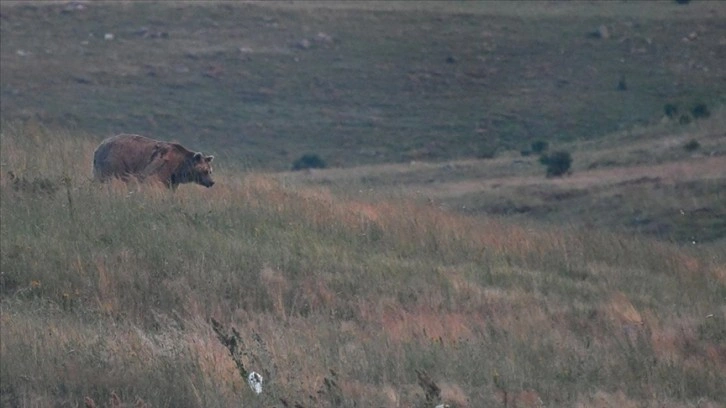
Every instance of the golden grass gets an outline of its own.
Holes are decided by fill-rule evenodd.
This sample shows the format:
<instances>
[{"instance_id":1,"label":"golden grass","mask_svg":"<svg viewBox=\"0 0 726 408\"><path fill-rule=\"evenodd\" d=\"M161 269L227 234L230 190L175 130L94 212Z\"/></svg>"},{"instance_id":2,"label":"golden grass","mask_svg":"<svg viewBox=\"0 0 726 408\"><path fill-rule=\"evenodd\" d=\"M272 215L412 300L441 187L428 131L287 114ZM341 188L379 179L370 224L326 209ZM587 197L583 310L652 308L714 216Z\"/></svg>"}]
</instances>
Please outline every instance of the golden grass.
<instances>
[{"instance_id":1,"label":"golden grass","mask_svg":"<svg viewBox=\"0 0 726 408\"><path fill-rule=\"evenodd\" d=\"M113 183L98 185L85 179L94 142L91 138L66 138L44 128L2 128L2 239L2 302L0 354L3 406L78 405L86 397L105 402L114 391L123 402L141 399L152 406L228 406L256 402L273 406L282 399L310 406L417 406L423 404L423 393L416 383L416 370L426 370L441 389L443 401L458 407L503 406L505 394L508 406L600 406L659 403L685 407L699 400L721 403L726 397L721 387L726 369L723 331L724 260L716 252L589 229L513 224L500 219L466 217L405 197L375 200L337 195L325 189L287 183L271 175L222 173L212 190L183 185L175 193L154 186ZM208 326L211 317L240 331L249 370L261 371L266 379L264 395L255 397ZM6 177L9 171L33 180L46 179L59 184L58 171L72 180L50 195L16 185ZM59 151L70 157L77 150L85 159L53 164Z\"/></svg>"}]
</instances>

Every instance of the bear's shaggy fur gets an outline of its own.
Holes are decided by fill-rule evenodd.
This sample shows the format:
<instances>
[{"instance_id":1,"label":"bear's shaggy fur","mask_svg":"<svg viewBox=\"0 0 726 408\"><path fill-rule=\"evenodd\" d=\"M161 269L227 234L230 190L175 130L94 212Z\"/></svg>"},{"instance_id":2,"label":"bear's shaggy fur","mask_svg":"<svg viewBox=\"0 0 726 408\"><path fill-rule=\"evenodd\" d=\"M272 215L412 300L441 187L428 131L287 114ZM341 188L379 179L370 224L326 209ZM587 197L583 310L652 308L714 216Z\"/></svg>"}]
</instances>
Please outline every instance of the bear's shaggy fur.
<instances>
[{"instance_id":1,"label":"bear's shaggy fur","mask_svg":"<svg viewBox=\"0 0 726 408\"><path fill-rule=\"evenodd\" d=\"M94 153L93 168L94 178L100 181L106 181L112 178L118 178L127 182L132 176L142 182L149 181L160 182L174 190L179 184L193 182L210 188L214 183L211 177L212 171L211 162L215 156L206 156L199 152L193 152L176 143L160 141L137 135L127 134L122 134L105 139L97 148Z\"/></svg>"}]
</instances>

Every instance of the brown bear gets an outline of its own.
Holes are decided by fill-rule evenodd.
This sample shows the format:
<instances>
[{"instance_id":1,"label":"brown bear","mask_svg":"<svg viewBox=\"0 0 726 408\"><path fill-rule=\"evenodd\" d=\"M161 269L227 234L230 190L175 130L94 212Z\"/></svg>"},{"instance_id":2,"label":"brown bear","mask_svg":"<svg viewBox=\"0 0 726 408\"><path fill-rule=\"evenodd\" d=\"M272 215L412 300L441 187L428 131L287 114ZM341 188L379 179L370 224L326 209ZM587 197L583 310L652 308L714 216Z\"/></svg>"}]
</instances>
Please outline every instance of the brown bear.
<instances>
[{"instance_id":1,"label":"brown bear","mask_svg":"<svg viewBox=\"0 0 726 408\"><path fill-rule=\"evenodd\" d=\"M179 184L193 182L210 188L214 183L211 177L212 171L211 162L215 156L205 156L200 152L193 152L176 143L160 141L137 135L127 134L121 134L109 138L103 141L94 152L93 167L94 177L100 181L106 181L115 177L127 182L131 176L141 181L158 181L175 190Z\"/></svg>"}]
</instances>

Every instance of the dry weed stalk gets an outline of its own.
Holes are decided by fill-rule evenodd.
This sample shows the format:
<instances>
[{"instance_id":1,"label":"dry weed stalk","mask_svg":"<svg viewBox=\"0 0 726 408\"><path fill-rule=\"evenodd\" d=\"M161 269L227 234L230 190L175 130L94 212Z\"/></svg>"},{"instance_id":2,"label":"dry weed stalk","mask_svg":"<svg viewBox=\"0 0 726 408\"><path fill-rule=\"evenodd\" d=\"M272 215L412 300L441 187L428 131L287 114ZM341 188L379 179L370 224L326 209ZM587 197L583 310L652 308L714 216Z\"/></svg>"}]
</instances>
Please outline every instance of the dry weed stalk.
<instances>
[{"instance_id":1,"label":"dry weed stalk","mask_svg":"<svg viewBox=\"0 0 726 408\"><path fill-rule=\"evenodd\" d=\"M337 381L337 372L331 369L330 372L330 377L324 377L323 384L320 389L317 393L320 398L325 397L328 401L333 407L341 406L345 400L343 393Z\"/></svg>"},{"instance_id":2,"label":"dry weed stalk","mask_svg":"<svg viewBox=\"0 0 726 408\"><path fill-rule=\"evenodd\" d=\"M415 370L418 379L418 383L424 391L425 395L426 403L437 404L441 401L441 390L439 386L435 383L428 373L424 370Z\"/></svg>"},{"instance_id":3,"label":"dry weed stalk","mask_svg":"<svg viewBox=\"0 0 726 408\"><path fill-rule=\"evenodd\" d=\"M253 392L260 395L262 388L260 375L253 371L248 371L247 366L253 365L259 367L265 367L257 355L263 354L269 363L272 361L264 341L258 333L253 333L253 338L256 345L256 352L252 353L245 345L239 332L233 326L229 334L222 324L211 317L210 319L213 329L221 343L228 349L232 358L243 381L248 383ZM271 371L267 369L261 368L264 374L264 378L271 378ZM281 402L286 403L285 398L280 398ZM255 383L259 384L255 388ZM267 394L271 394L268 390ZM253 378L255 381L251 382Z\"/></svg>"},{"instance_id":4,"label":"dry weed stalk","mask_svg":"<svg viewBox=\"0 0 726 408\"><path fill-rule=\"evenodd\" d=\"M249 357L249 354L245 350L244 342L242 340L239 332L234 327L231 329L231 333L226 333L226 330L221 323L220 323L213 318L211 318L212 327L221 343L227 348L243 380L246 381L248 377L249 373L245 366L243 359Z\"/></svg>"}]
</instances>

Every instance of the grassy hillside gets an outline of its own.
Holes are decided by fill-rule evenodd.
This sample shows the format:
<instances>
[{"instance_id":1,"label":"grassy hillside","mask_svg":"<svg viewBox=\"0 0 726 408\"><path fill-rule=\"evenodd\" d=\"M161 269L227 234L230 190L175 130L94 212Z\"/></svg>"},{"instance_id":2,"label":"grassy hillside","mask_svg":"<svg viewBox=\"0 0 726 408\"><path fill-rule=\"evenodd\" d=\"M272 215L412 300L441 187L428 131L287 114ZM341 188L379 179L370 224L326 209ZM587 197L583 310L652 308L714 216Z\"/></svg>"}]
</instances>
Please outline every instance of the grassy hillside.
<instances>
[{"instance_id":1,"label":"grassy hillside","mask_svg":"<svg viewBox=\"0 0 726 408\"><path fill-rule=\"evenodd\" d=\"M448 210L471 215L499 216L511 220L533 221L641 234L664 240L695 244L712 243L723 246L726 236L726 111L717 110L708 118L686 126L670 122L613 133L598 141L559 143L549 149L570 151L574 161L569 175L559 178L545 178L545 168L534 154L523 156L518 152L505 152L492 159L471 159L436 162L415 161L410 163L366 166L322 171L280 173L279 178L293 185L324 186L339 194L364 198L372 193L415 197L421 202L429 202Z\"/></svg>"},{"instance_id":2,"label":"grassy hillside","mask_svg":"<svg viewBox=\"0 0 726 408\"><path fill-rule=\"evenodd\" d=\"M726 5L695 0L685 7L672 2L74 2L0 2L0 407L433 407L442 402L452 407L726 407L726 110L722 107L726 93ZM177 140L215 156L215 187L181 186L175 193L149 185L92 182L91 155L101 138L121 131ZM574 157L570 175L548 178L531 143L541 141ZM290 173L290 165L304 153L317 153L331 168ZM241 375L253 369L264 376L264 393L255 396Z\"/></svg>"},{"instance_id":3,"label":"grassy hillside","mask_svg":"<svg viewBox=\"0 0 726 408\"><path fill-rule=\"evenodd\" d=\"M112 133L132 132L179 140L217 154L228 167L285 170L301 154L313 151L335 166L418 160L487 157L503 150L519 150L540 139L551 141L596 140L617 130L659 121L666 103L678 104L684 113L700 102L712 107L723 104L726 91L724 3L695 1L685 7L672 2L534 2L513 4L489 2L306 2L300 3L196 2L80 2L3 2L0 14L2 120L27 119L90 131L99 139Z\"/></svg>"},{"instance_id":4,"label":"grassy hillside","mask_svg":"<svg viewBox=\"0 0 726 408\"><path fill-rule=\"evenodd\" d=\"M149 186L97 185L82 175L96 142L84 134L58 133L39 127L4 127L1 134L3 171L0 178L2 233L0 380L3 406L78 406L88 397L100 406L114 395L120 401L155 407L302 406L432 406L440 400L457 407L506 406L620 406L717 407L726 403L726 331L726 260L722 246L680 246L588 228L563 227L547 228L455 214L402 197L370 194L366 200L345 198L321 188L281 182L273 176L222 174L213 189L185 185L175 193ZM210 318L239 331L245 369L261 372L267 381L262 396L255 396L241 379L228 352L210 328ZM440 389L427 400L417 372Z\"/></svg>"}]
</instances>

